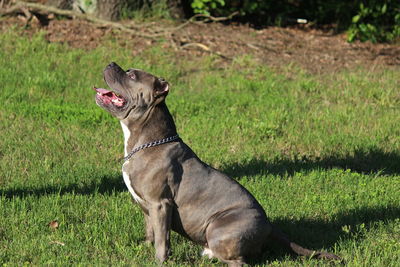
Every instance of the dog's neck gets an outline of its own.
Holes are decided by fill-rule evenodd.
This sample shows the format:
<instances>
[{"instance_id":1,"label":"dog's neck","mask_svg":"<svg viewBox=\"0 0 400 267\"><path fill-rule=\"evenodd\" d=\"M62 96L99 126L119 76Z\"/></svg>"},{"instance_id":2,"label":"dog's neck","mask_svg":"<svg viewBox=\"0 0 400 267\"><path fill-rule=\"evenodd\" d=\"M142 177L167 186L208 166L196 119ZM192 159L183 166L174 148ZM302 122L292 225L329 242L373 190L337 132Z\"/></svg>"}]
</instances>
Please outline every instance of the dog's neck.
<instances>
[{"instance_id":1,"label":"dog's neck","mask_svg":"<svg viewBox=\"0 0 400 267\"><path fill-rule=\"evenodd\" d=\"M163 139L164 138L176 135L176 127L172 117L164 101L158 105L153 108L147 116L144 116L144 119L135 121L132 121L128 118L121 121L121 124L123 131L124 136L125 156L136 147L143 144Z\"/></svg>"}]
</instances>

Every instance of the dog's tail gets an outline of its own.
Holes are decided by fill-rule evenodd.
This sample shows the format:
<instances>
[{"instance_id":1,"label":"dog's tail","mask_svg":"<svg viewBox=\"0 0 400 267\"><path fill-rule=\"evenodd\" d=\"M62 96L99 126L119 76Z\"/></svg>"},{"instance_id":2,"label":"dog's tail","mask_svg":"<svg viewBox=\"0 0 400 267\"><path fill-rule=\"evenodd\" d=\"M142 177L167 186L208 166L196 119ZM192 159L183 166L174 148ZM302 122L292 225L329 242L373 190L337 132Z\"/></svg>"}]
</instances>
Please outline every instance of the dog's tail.
<instances>
[{"instance_id":1,"label":"dog's tail","mask_svg":"<svg viewBox=\"0 0 400 267\"><path fill-rule=\"evenodd\" d=\"M326 252L323 252L310 250L299 245L292 241L281 231L277 228L278 227L273 226L272 231L270 235L271 239L282 245L282 246L286 248L293 253L294 253L301 256L307 256L312 258L330 260L336 260L341 261L342 259L338 256L334 254Z\"/></svg>"}]
</instances>

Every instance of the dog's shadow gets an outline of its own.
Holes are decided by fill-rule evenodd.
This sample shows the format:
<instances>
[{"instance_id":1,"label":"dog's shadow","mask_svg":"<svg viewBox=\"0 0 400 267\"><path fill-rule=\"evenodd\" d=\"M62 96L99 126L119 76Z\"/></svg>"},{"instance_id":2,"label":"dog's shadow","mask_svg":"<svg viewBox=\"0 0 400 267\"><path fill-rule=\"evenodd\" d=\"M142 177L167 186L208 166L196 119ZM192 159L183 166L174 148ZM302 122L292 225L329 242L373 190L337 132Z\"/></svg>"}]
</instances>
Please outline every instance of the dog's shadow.
<instances>
[{"instance_id":1,"label":"dog's shadow","mask_svg":"<svg viewBox=\"0 0 400 267\"><path fill-rule=\"evenodd\" d=\"M393 152L385 152L379 149L370 149L368 150L357 150L350 155L342 156L329 156L321 158L311 159L305 157L294 159L280 159L279 161L271 163L263 160L253 159L244 164L237 163L223 166L222 171L231 176L239 179L243 176L251 176L261 174L271 174L281 176L292 176L294 173L302 171L309 171L317 169L326 169L339 168L360 173L373 173L391 175L400 175L400 154Z\"/></svg>"},{"instance_id":2,"label":"dog's shadow","mask_svg":"<svg viewBox=\"0 0 400 267\"><path fill-rule=\"evenodd\" d=\"M291 176L297 172L337 168L365 174L386 175L400 175L400 155L393 152L385 152L378 149L371 149L366 151L362 150L355 151L352 155L341 157L332 156L319 159L311 159L303 158L295 160L281 160L275 163L271 163L266 161L253 159L244 164L237 163L229 165L223 166L222 171L238 180L245 176L250 176L270 174L277 176L286 177ZM275 219L272 223L276 225L294 241L308 248L317 250L323 248L332 251L332 247L340 240L355 238L353 233L359 224L364 224L366 229L375 222L391 220L399 218L400 210L400 206L388 206L384 205L380 207L363 207L353 210L346 210L341 213L335 214L335 218L332 222L321 219L309 219L291 220L284 218ZM264 263L268 261L283 259L288 256L287 251L274 247L270 246L268 251L252 263Z\"/></svg>"},{"instance_id":3,"label":"dog's shadow","mask_svg":"<svg viewBox=\"0 0 400 267\"><path fill-rule=\"evenodd\" d=\"M336 168L348 169L355 172L366 173L375 173L379 175L400 175L400 155L392 152L385 152L376 149L365 151L357 151L352 155L341 157L334 156L318 159L281 160L274 163L254 159L245 164L237 163L221 167L221 171L238 180L243 176L251 176L263 174L271 174L284 177L291 176L296 172ZM368 228L373 222L391 220L399 218L400 207L394 206L384 206L380 207L364 207L354 210L347 210L335 215L335 219L331 221L320 219L307 220L303 219L294 221L284 218L272 221L294 241L308 248L315 249L325 248L330 251L337 241L355 237L351 234L351 229L355 229L357 225L364 223ZM85 195L99 194L108 195L127 191L120 173L115 175L103 176L86 184L81 185L73 184L60 188L56 186L49 186L32 189L28 188L8 189L0 189L0 196L12 199L13 197L40 196L51 194L66 194L71 193ZM264 263L268 261L278 260L287 257L288 252L273 247L252 263ZM346 232L343 227L350 230Z\"/></svg>"},{"instance_id":4,"label":"dog's shadow","mask_svg":"<svg viewBox=\"0 0 400 267\"><path fill-rule=\"evenodd\" d=\"M368 207L345 211L341 213L336 214L334 220L330 221L319 219L306 220L302 219L297 220L281 219L275 219L272 223L277 226L295 242L307 248L315 250L320 250L332 252L335 245L339 240L344 241L348 239L357 239L362 237L362 235L358 235L359 227L363 223L363 230L367 230L374 225L374 222L393 220L399 218L400 211L400 207L396 206ZM290 254L287 250L272 243L259 258L253 259L252 264L259 264L278 260L282 260L288 256L295 257L295 255Z\"/></svg>"},{"instance_id":5,"label":"dog's shadow","mask_svg":"<svg viewBox=\"0 0 400 267\"><path fill-rule=\"evenodd\" d=\"M95 180L92 180L86 183L76 184L73 183L66 186L61 187L57 186L46 186L38 188L20 188L4 189L0 189L0 196L11 199L14 197L18 197L23 198L29 196L34 196L38 197L46 195L57 194L61 196L66 194L87 195L92 195L96 194L109 195L120 192L124 192L127 191L126 187L120 174L116 174L114 175L102 176Z\"/></svg>"}]
</instances>

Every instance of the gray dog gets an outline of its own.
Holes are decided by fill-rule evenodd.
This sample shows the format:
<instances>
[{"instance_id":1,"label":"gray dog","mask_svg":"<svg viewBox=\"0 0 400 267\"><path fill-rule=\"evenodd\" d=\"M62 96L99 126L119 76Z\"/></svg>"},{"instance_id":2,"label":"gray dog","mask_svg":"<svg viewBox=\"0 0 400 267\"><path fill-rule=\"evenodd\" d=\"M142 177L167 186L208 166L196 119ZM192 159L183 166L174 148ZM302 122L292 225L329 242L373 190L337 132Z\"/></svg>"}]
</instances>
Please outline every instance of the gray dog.
<instances>
[{"instance_id":1,"label":"gray dog","mask_svg":"<svg viewBox=\"0 0 400 267\"><path fill-rule=\"evenodd\" d=\"M96 103L112 115L120 120L125 139L125 162L122 169L124 181L133 197L143 211L146 225L146 241L154 243L157 259L163 263L170 253L170 233L171 229L204 247L203 255L217 258L231 266L241 266L251 257L260 253L268 242L277 241L298 255L329 259L340 259L335 254L308 250L291 241L270 223L262 207L248 191L233 179L203 163L189 147L178 137L173 119L165 103L165 99L169 91L169 84L163 79L137 69L129 69L125 71L115 63L111 63L104 69L104 79L112 91L96 87Z\"/></svg>"}]
</instances>

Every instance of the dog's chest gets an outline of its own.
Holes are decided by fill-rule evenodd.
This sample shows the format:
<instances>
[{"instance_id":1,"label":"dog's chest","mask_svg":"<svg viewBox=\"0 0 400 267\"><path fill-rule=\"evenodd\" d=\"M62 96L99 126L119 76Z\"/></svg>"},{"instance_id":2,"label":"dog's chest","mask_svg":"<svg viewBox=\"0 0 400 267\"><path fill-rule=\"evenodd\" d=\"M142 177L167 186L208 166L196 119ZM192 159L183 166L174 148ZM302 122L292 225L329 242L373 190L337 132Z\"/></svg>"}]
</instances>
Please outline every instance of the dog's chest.
<instances>
[{"instance_id":1,"label":"dog's chest","mask_svg":"<svg viewBox=\"0 0 400 267\"><path fill-rule=\"evenodd\" d=\"M121 121L120 123L123 131L124 137L124 154L126 157L128 153L127 148L129 138L131 134L127 126Z\"/></svg>"},{"instance_id":2,"label":"dog's chest","mask_svg":"<svg viewBox=\"0 0 400 267\"><path fill-rule=\"evenodd\" d=\"M143 200L143 199L138 196L138 195L133 188L131 184L131 182L128 173L122 171L123 174L123 178L126 185L129 191L137 203L144 201Z\"/></svg>"},{"instance_id":3,"label":"dog's chest","mask_svg":"<svg viewBox=\"0 0 400 267\"><path fill-rule=\"evenodd\" d=\"M140 198L133 188L131 184L131 182L128 173L124 172L124 167L122 168L123 178L125 183L129 191L137 203L138 202L142 202L144 200ZM127 143L131 134L127 126L122 122L121 123L121 124L124 136L125 154L126 157L128 153L127 148ZM128 163L129 162L125 162L124 165Z\"/></svg>"}]
</instances>

